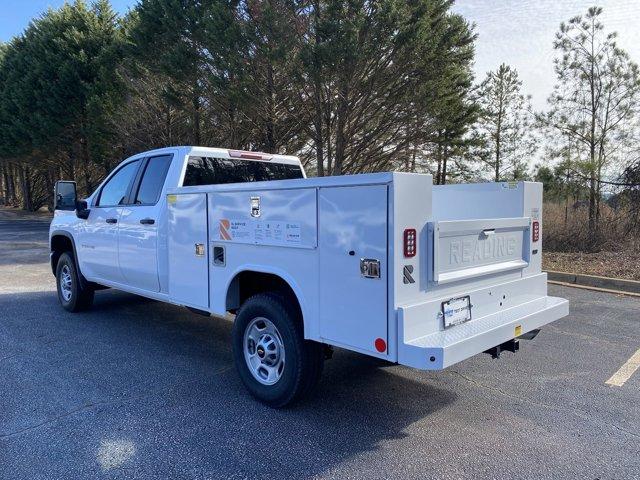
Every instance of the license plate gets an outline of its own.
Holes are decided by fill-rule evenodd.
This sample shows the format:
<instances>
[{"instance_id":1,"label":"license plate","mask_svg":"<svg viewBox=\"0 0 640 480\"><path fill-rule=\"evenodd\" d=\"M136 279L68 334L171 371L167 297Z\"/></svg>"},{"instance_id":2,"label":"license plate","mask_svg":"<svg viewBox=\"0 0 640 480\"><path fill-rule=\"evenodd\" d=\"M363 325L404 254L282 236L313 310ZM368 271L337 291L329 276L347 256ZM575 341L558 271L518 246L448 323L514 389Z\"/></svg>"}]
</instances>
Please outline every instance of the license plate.
<instances>
[{"instance_id":1,"label":"license plate","mask_svg":"<svg viewBox=\"0 0 640 480\"><path fill-rule=\"evenodd\" d=\"M460 324L465 322L471 320L471 310L470 297L468 296L455 298L445 302L442 302L442 311L444 323L444 328L446 328Z\"/></svg>"}]
</instances>

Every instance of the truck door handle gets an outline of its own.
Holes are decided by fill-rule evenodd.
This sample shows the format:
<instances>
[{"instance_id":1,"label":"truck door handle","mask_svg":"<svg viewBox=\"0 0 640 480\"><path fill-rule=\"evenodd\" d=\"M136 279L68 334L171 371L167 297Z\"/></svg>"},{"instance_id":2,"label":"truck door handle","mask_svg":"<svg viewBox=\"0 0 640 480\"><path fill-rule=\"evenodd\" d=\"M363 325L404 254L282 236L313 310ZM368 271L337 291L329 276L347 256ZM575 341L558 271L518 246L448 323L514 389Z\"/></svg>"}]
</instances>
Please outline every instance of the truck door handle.
<instances>
[{"instance_id":1,"label":"truck door handle","mask_svg":"<svg viewBox=\"0 0 640 480\"><path fill-rule=\"evenodd\" d=\"M113 224L117 223L117 219L115 218L107 218L106 221L106 223Z\"/></svg>"},{"instance_id":2,"label":"truck door handle","mask_svg":"<svg viewBox=\"0 0 640 480\"><path fill-rule=\"evenodd\" d=\"M140 224L147 225L153 225L155 222L155 220L150 218L145 218L140 220Z\"/></svg>"}]
</instances>

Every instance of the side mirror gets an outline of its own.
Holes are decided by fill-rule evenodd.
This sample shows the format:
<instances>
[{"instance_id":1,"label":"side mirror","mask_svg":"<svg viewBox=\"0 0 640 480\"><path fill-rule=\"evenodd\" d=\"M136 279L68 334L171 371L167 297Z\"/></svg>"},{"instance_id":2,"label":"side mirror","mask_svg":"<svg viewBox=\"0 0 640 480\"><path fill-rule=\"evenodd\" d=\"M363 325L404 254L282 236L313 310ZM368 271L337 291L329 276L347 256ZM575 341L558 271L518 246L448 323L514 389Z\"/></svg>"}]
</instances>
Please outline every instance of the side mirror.
<instances>
[{"instance_id":1,"label":"side mirror","mask_svg":"<svg viewBox=\"0 0 640 480\"><path fill-rule=\"evenodd\" d=\"M55 183L54 196L54 210L64 210L71 211L76 210L77 197L76 182L70 181L59 181Z\"/></svg>"},{"instance_id":2,"label":"side mirror","mask_svg":"<svg viewBox=\"0 0 640 480\"><path fill-rule=\"evenodd\" d=\"M76 212L76 216L79 218L84 219L88 219L90 213L90 209L88 208L88 204L86 200L79 200L81 201L77 201Z\"/></svg>"}]
</instances>

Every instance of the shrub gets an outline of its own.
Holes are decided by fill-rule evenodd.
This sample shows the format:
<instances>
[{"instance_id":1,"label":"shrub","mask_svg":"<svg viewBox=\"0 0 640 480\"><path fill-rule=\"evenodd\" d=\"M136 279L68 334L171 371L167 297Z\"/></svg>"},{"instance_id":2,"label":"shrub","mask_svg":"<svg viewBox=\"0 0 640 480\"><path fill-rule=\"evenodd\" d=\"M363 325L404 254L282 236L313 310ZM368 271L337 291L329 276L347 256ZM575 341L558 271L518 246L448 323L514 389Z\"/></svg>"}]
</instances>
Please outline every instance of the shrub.
<instances>
[{"instance_id":1,"label":"shrub","mask_svg":"<svg viewBox=\"0 0 640 480\"><path fill-rule=\"evenodd\" d=\"M602 201L600 208L600 218L598 232L595 236L590 233L588 227L588 204L584 202L569 203L568 205L548 202L543 205L543 227L544 249L548 251L566 252L633 251L640 251L640 231L634 209L628 204L622 204L614 208Z\"/></svg>"}]
</instances>

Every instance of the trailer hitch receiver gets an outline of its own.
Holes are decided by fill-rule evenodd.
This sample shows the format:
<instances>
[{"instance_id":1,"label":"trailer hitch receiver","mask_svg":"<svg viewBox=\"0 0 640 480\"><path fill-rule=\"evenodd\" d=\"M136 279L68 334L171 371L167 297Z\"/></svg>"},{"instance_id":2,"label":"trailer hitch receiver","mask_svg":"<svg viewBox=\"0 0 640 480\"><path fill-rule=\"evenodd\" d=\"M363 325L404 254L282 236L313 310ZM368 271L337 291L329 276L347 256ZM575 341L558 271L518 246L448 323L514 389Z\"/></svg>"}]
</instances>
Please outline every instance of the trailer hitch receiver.
<instances>
[{"instance_id":1,"label":"trailer hitch receiver","mask_svg":"<svg viewBox=\"0 0 640 480\"><path fill-rule=\"evenodd\" d=\"M506 351L510 352L515 353L519 350L519 339L512 339L508 341L487 350L484 353L490 354L494 359L500 358L501 352Z\"/></svg>"}]
</instances>

